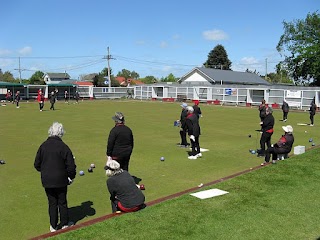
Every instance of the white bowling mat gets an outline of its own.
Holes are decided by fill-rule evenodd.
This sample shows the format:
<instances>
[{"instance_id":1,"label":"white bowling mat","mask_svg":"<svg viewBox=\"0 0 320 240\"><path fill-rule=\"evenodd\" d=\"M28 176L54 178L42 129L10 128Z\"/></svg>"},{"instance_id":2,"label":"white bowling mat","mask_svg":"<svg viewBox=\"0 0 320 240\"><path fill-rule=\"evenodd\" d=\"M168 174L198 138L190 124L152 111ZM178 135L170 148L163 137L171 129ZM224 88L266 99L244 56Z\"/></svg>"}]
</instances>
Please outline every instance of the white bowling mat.
<instances>
[{"instance_id":1,"label":"white bowling mat","mask_svg":"<svg viewBox=\"0 0 320 240\"><path fill-rule=\"evenodd\" d=\"M229 193L228 192L218 189L209 189L211 190L200 191L200 192L189 194L191 195L198 198L203 199L211 198L214 197L222 195Z\"/></svg>"}]
</instances>

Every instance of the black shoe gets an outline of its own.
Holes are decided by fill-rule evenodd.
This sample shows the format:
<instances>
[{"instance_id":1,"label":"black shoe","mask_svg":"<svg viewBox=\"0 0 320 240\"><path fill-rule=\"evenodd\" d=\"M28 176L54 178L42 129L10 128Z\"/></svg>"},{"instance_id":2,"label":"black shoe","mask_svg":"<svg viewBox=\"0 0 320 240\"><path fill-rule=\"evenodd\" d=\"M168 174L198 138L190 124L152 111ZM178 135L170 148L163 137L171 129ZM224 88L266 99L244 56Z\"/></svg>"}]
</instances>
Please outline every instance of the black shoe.
<instances>
[{"instance_id":1,"label":"black shoe","mask_svg":"<svg viewBox=\"0 0 320 240\"><path fill-rule=\"evenodd\" d=\"M256 156L259 157L265 157L265 155L264 154L260 154L260 153Z\"/></svg>"}]
</instances>

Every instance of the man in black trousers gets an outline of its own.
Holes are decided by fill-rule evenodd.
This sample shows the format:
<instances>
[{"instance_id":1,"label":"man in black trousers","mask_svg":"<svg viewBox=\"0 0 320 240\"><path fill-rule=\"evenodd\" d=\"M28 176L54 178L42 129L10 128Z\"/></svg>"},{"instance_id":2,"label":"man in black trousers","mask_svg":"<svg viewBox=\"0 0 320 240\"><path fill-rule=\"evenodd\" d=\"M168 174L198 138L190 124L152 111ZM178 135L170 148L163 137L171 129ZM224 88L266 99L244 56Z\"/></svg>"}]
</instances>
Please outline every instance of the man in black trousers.
<instances>
[{"instance_id":1,"label":"man in black trousers","mask_svg":"<svg viewBox=\"0 0 320 240\"><path fill-rule=\"evenodd\" d=\"M187 132L191 142L192 150L192 151L188 159L197 159L198 157L202 157L200 150L199 138L201 133L200 128L199 121L198 117L194 114L194 110L193 107L189 106L187 107L188 113L186 121L187 131Z\"/></svg>"}]
</instances>

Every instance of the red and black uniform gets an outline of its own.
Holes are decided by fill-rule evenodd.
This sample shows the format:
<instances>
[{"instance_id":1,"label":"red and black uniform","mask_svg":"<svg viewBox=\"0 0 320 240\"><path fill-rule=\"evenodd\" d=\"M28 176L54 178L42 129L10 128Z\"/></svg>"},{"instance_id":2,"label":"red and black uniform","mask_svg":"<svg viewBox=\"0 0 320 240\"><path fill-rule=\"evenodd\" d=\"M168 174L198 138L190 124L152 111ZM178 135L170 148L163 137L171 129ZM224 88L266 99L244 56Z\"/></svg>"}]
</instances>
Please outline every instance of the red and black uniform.
<instances>
[{"instance_id":1,"label":"red and black uniform","mask_svg":"<svg viewBox=\"0 0 320 240\"><path fill-rule=\"evenodd\" d=\"M10 90L8 90L8 92L6 94L6 100L9 102L13 101L12 100L12 94Z\"/></svg>"},{"instance_id":2,"label":"red and black uniform","mask_svg":"<svg viewBox=\"0 0 320 240\"><path fill-rule=\"evenodd\" d=\"M290 152L292 148L294 142L294 138L293 134L287 133L285 133L273 147L269 147L266 152L265 161L265 162L269 162L270 160L270 156L272 153L272 160L276 160L278 154L286 154Z\"/></svg>"},{"instance_id":3,"label":"red and black uniform","mask_svg":"<svg viewBox=\"0 0 320 240\"><path fill-rule=\"evenodd\" d=\"M131 154L133 150L134 144L133 134L131 129L122 123L117 123L111 130L109 134L107 145L107 149L106 154L111 157L118 162L119 162L121 168L124 170L128 171L128 167Z\"/></svg>"},{"instance_id":4,"label":"red and black uniform","mask_svg":"<svg viewBox=\"0 0 320 240\"><path fill-rule=\"evenodd\" d=\"M137 211L145 207L144 203L145 197L141 190L137 187L132 176L126 171L123 172L110 177L107 180L107 187L110 194L110 198L111 202L112 212L119 210L123 212L132 212Z\"/></svg>"},{"instance_id":5,"label":"red and black uniform","mask_svg":"<svg viewBox=\"0 0 320 240\"><path fill-rule=\"evenodd\" d=\"M189 136L193 135L195 137L195 141L194 141L191 139L190 138L192 149L191 156L195 156L200 153L200 149L199 138L201 134L201 132L198 117L193 113L189 113L186 119L186 121L187 131Z\"/></svg>"},{"instance_id":6,"label":"red and black uniform","mask_svg":"<svg viewBox=\"0 0 320 240\"><path fill-rule=\"evenodd\" d=\"M40 111L42 111L42 110L44 106L44 96L42 92L40 92L42 91L38 92L37 100L39 104Z\"/></svg>"},{"instance_id":7,"label":"red and black uniform","mask_svg":"<svg viewBox=\"0 0 320 240\"><path fill-rule=\"evenodd\" d=\"M258 152L258 156L260 157L265 155L265 146L266 144L268 148L271 147L271 137L274 131L273 129L274 125L274 118L272 114L273 113L268 113L262 122L261 126L262 132L262 134L260 140L260 151Z\"/></svg>"}]
</instances>

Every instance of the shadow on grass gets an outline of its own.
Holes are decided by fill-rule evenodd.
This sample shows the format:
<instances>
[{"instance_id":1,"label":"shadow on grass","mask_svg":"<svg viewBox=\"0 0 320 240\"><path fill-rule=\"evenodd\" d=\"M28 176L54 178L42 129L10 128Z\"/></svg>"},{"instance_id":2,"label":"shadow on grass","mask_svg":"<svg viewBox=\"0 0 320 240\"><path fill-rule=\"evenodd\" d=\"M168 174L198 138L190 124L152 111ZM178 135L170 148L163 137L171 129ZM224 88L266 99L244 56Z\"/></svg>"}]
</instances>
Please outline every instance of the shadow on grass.
<instances>
[{"instance_id":1,"label":"shadow on grass","mask_svg":"<svg viewBox=\"0 0 320 240\"><path fill-rule=\"evenodd\" d=\"M75 224L79 221L89 216L92 216L96 214L96 210L90 206L94 205L92 201L85 201L87 202L82 202L80 206L78 206L72 207L68 209L69 216L69 220L73 222Z\"/></svg>"}]
</instances>

